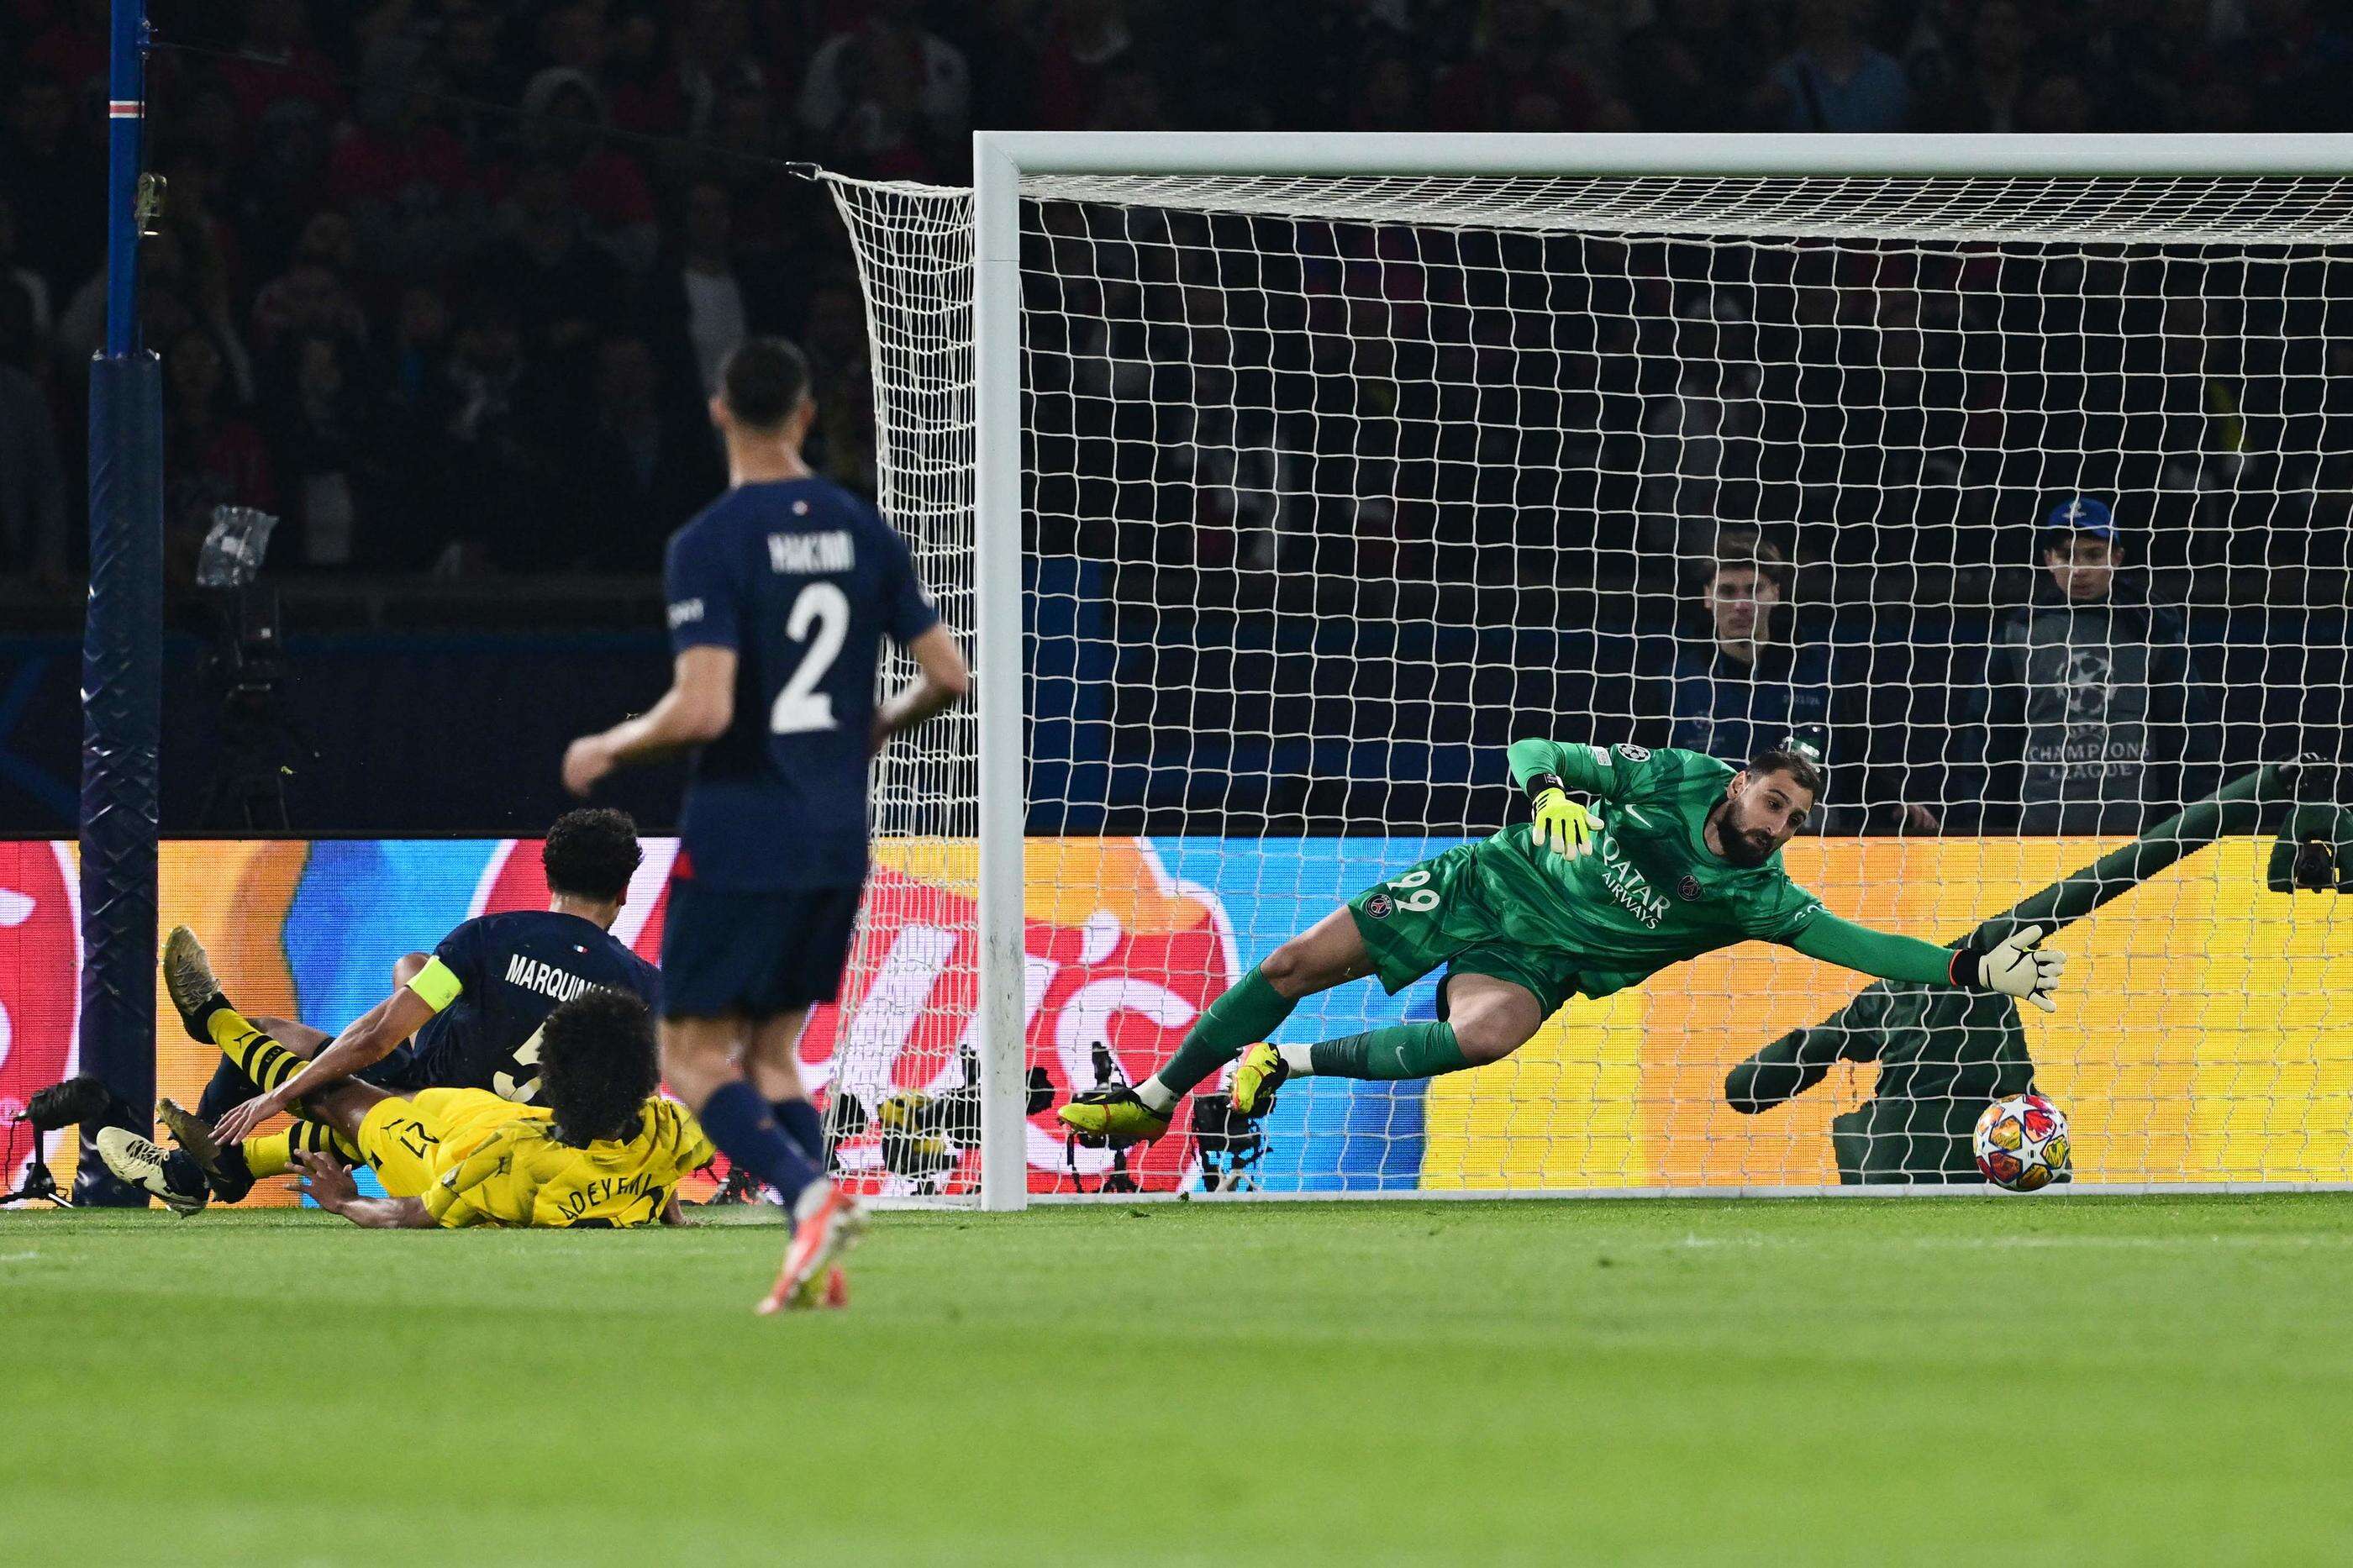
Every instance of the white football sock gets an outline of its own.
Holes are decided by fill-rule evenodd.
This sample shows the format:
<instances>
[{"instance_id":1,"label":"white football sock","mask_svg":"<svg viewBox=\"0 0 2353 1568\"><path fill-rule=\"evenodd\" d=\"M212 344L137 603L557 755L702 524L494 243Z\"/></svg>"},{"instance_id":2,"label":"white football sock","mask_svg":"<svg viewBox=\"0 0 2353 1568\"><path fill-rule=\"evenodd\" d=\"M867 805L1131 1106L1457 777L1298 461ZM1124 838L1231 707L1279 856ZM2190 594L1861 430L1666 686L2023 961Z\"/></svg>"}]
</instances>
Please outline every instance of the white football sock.
<instances>
[{"instance_id":1,"label":"white football sock","mask_svg":"<svg viewBox=\"0 0 2353 1568\"><path fill-rule=\"evenodd\" d=\"M1154 1111L1165 1114L1172 1111L1179 1097L1169 1089L1155 1074L1136 1086L1135 1092L1140 1101Z\"/></svg>"},{"instance_id":2,"label":"white football sock","mask_svg":"<svg viewBox=\"0 0 2353 1568\"><path fill-rule=\"evenodd\" d=\"M1314 1072L1311 1057L1313 1044L1278 1043L1275 1047L1280 1058L1293 1076L1312 1076Z\"/></svg>"}]
</instances>

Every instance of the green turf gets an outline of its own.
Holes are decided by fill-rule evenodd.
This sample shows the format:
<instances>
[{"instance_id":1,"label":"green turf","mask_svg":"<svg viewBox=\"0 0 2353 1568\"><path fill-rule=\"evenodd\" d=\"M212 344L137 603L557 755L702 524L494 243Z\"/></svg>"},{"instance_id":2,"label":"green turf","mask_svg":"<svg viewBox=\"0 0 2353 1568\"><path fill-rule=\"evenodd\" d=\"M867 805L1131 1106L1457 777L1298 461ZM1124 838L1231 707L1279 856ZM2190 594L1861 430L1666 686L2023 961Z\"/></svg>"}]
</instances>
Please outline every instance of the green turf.
<instances>
[{"instance_id":1,"label":"green turf","mask_svg":"<svg viewBox=\"0 0 2353 1568\"><path fill-rule=\"evenodd\" d=\"M754 1321L778 1234L745 1226L628 1233L362 1233L318 1215L0 1215L0 1559L12 1563L1374 1563L2272 1564L2353 1561L2353 1200L2337 1197L2102 1199L1111 1206L997 1218L891 1215L859 1256L849 1313Z\"/></svg>"}]
</instances>

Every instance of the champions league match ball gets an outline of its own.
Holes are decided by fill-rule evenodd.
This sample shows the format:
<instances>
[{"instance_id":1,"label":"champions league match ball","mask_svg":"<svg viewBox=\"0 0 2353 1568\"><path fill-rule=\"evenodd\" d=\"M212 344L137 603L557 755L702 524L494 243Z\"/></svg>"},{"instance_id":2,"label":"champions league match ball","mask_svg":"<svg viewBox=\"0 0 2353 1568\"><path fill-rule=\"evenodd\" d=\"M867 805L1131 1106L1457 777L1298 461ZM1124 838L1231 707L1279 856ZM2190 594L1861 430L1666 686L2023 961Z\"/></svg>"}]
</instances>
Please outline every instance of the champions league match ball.
<instances>
[{"instance_id":1,"label":"champions league match ball","mask_svg":"<svg viewBox=\"0 0 2353 1568\"><path fill-rule=\"evenodd\" d=\"M2041 1095L2030 1093L1996 1100L1978 1118L1972 1140L1978 1167L1988 1181L2010 1191L2031 1192L2048 1185L2067 1172L2070 1150L2067 1119L2052 1101Z\"/></svg>"}]
</instances>

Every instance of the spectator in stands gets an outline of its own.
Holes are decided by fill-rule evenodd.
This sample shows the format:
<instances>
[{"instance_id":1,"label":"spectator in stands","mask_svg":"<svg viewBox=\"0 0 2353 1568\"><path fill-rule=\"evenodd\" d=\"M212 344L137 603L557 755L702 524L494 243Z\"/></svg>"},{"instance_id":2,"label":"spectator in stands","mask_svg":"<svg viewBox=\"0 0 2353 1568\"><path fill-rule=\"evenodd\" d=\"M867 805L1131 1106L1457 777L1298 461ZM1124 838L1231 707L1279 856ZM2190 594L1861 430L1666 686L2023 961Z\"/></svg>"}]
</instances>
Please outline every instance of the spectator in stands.
<instances>
[{"instance_id":1,"label":"spectator in stands","mask_svg":"<svg viewBox=\"0 0 2353 1568\"><path fill-rule=\"evenodd\" d=\"M446 96L446 86L437 76L422 74L406 82L380 81L357 96L353 131L337 142L330 157L327 196L349 216L366 270L378 278L399 279L441 275L469 258L489 237L488 205L460 138L437 120L437 100Z\"/></svg>"},{"instance_id":2,"label":"spectator in stands","mask_svg":"<svg viewBox=\"0 0 2353 1568\"><path fill-rule=\"evenodd\" d=\"M500 217L508 237L488 254L482 272L485 285L509 294L525 332L525 351L534 358L568 355L580 362L573 367L585 375L587 345L599 331L617 324L629 299L625 276L610 256L589 239L587 217L571 199L569 170L554 158L539 158L525 165Z\"/></svg>"},{"instance_id":3,"label":"spectator in stands","mask_svg":"<svg viewBox=\"0 0 2353 1568\"><path fill-rule=\"evenodd\" d=\"M822 148L858 172L887 176L936 179L955 163L955 144L969 132L970 68L962 52L923 26L921 0L873 0L860 26L838 32L820 44L810 61L797 108L801 123Z\"/></svg>"},{"instance_id":4,"label":"spectator in stands","mask_svg":"<svg viewBox=\"0 0 2353 1568\"><path fill-rule=\"evenodd\" d=\"M250 151L236 173L245 252L262 264L293 251L305 226L325 204L332 126L325 117L306 100L291 100L274 107L251 127Z\"/></svg>"},{"instance_id":5,"label":"spectator in stands","mask_svg":"<svg viewBox=\"0 0 2353 1568\"><path fill-rule=\"evenodd\" d=\"M445 541L441 532L459 500L448 493L456 464L448 428L459 391L451 365L451 315L448 303L438 287L416 282L402 289L384 351L365 365L377 376L370 397L377 412L376 449L394 458L380 466L376 513L360 542L369 563L394 570L418 570L429 565Z\"/></svg>"},{"instance_id":6,"label":"spectator in stands","mask_svg":"<svg viewBox=\"0 0 2353 1568\"><path fill-rule=\"evenodd\" d=\"M651 189L636 159L610 144L605 133L609 115L603 93L585 72L559 66L539 71L526 87L522 101L526 154L534 165L560 170L565 179L561 200L572 209L579 231L593 241L630 278L643 277L653 261L659 242Z\"/></svg>"},{"instance_id":7,"label":"spectator in stands","mask_svg":"<svg viewBox=\"0 0 2353 1568\"><path fill-rule=\"evenodd\" d=\"M724 489L726 472L698 405L665 396L660 366L644 338L622 333L604 340L597 355L592 443L571 477L578 494L579 532L572 552L582 569L604 572L659 570L667 538Z\"/></svg>"},{"instance_id":8,"label":"spectator in stands","mask_svg":"<svg viewBox=\"0 0 2353 1568\"><path fill-rule=\"evenodd\" d=\"M791 188L802 183L778 178L774 164L790 153L789 136L779 124L765 91L741 89L723 96L708 141L716 155L707 167L728 184L731 195L731 237L738 258L783 258L803 242L804 192Z\"/></svg>"},{"instance_id":9,"label":"spectator in stands","mask_svg":"<svg viewBox=\"0 0 2353 1568\"><path fill-rule=\"evenodd\" d=\"M2206 782L2201 763L2216 754L2212 706L2200 687L2180 614L2151 604L2145 588L2124 574L2128 554L2106 502L2078 495L2054 508L2040 541L2041 577L2031 601L2007 613L1998 625L1991 665L1989 805L2017 805L2019 829L2029 834L2130 834L2168 812Z\"/></svg>"},{"instance_id":10,"label":"spectator in stands","mask_svg":"<svg viewBox=\"0 0 2353 1568\"><path fill-rule=\"evenodd\" d=\"M479 171L503 152L512 129L512 118L499 107L514 101L521 85L508 62L504 46L502 16L480 0L449 0L440 32L438 62L451 98L439 106L443 124L465 147L470 164Z\"/></svg>"},{"instance_id":11,"label":"spectator in stands","mask_svg":"<svg viewBox=\"0 0 2353 1568\"><path fill-rule=\"evenodd\" d=\"M1727 759L1752 754L1795 733L1827 730L1831 712L1831 684L1826 651L1818 645L1798 649L1776 635L1775 614L1784 604L1779 551L1760 542L1750 558L1720 560L1700 584L1699 602L1707 617L1710 638L1705 644L1683 643L1678 650L1672 679L1672 745Z\"/></svg>"},{"instance_id":12,"label":"spectator in stands","mask_svg":"<svg viewBox=\"0 0 2353 1568\"><path fill-rule=\"evenodd\" d=\"M273 466L285 493L287 517L295 537L279 555L316 568L353 565L362 552L363 509L375 466L371 442L376 426L364 389L348 371L348 341L334 332L305 330L289 341L284 353L283 386L269 403L280 414Z\"/></svg>"},{"instance_id":13,"label":"spectator in stands","mask_svg":"<svg viewBox=\"0 0 2353 1568\"><path fill-rule=\"evenodd\" d=\"M1554 16L1539 0L1492 0L1470 57L1442 75L1431 104L1435 129L1464 132L1525 129L1593 130L1630 124L1623 105L1603 91L1567 55L1556 37Z\"/></svg>"},{"instance_id":14,"label":"spectator in stands","mask_svg":"<svg viewBox=\"0 0 2353 1568\"><path fill-rule=\"evenodd\" d=\"M1798 47L1772 67L1748 98L1750 112L1768 128L1794 131L1857 132L1897 131L1906 126L1911 90L1902 68L1891 58L1872 46L1860 28L1861 0L1798 0L1795 21Z\"/></svg>"},{"instance_id":15,"label":"spectator in stands","mask_svg":"<svg viewBox=\"0 0 2353 1568\"><path fill-rule=\"evenodd\" d=\"M304 228L295 256L285 271L260 288L253 304L250 342L258 356L266 359L277 353L283 342L296 333L326 334L364 345L367 335L367 319L349 281L359 255L354 227L342 214L328 209L315 214Z\"/></svg>"},{"instance_id":16,"label":"spectator in stands","mask_svg":"<svg viewBox=\"0 0 2353 1568\"><path fill-rule=\"evenodd\" d=\"M751 44L750 17L742 0L692 0L671 28L668 61L649 80L625 82L617 95L617 121L628 128L702 141L718 136L725 103L735 95L751 92L765 100L770 88L768 70Z\"/></svg>"},{"instance_id":17,"label":"spectator in stands","mask_svg":"<svg viewBox=\"0 0 2353 1568\"><path fill-rule=\"evenodd\" d=\"M342 110L338 67L310 45L303 0L246 0L244 37L236 58L221 64L218 75L237 101L243 121L253 125L279 105L292 105L322 122L332 121Z\"/></svg>"},{"instance_id":18,"label":"spectator in stands","mask_svg":"<svg viewBox=\"0 0 2353 1568\"><path fill-rule=\"evenodd\" d=\"M1787 614L1784 557L1771 543L1756 540L1743 554L1718 561L1701 582L1699 601L1708 618L1709 641L1679 646L1672 674L1671 743L1721 758L1738 759L1794 736L1819 746L1832 769L1833 788L1815 817L1816 830L1845 834L1887 828L1932 834L1940 826L1935 813L1916 804L1877 805L1869 711L1870 681L1841 679L1831 647L1820 642L1794 643L1778 624Z\"/></svg>"},{"instance_id":19,"label":"spectator in stands","mask_svg":"<svg viewBox=\"0 0 2353 1568\"><path fill-rule=\"evenodd\" d=\"M732 198L726 184L712 177L694 181L686 192L681 250L675 267L657 271L657 300L676 337L679 352L692 366L695 382L706 398L719 390L719 372L730 352L749 334L752 300L738 271L732 247Z\"/></svg>"},{"instance_id":20,"label":"spectator in stands","mask_svg":"<svg viewBox=\"0 0 2353 1568\"><path fill-rule=\"evenodd\" d=\"M854 279L839 276L820 283L810 294L803 348L811 365L813 384L824 390L807 446L811 466L844 485L871 495L876 484L876 438L872 405L872 385L863 309Z\"/></svg>"},{"instance_id":21,"label":"spectator in stands","mask_svg":"<svg viewBox=\"0 0 2353 1568\"><path fill-rule=\"evenodd\" d=\"M1128 63L1136 42L1121 0L1052 0L1050 26L1036 51L1031 110L1040 129L1082 129L1095 122L1104 106L1105 77L1118 65Z\"/></svg>"},{"instance_id":22,"label":"spectator in stands","mask_svg":"<svg viewBox=\"0 0 2353 1568\"><path fill-rule=\"evenodd\" d=\"M185 584L215 507L228 503L275 511L279 497L266 445L252 424L227 405L223 356L206 330L192 324L171 342L164 356L166 373L164 510L168 581Z\"/></svg>"},{"instance_id":23,"label":"spectator in stands","mask_svg":"<svg viewBox=\"0 0 2353 1568\"><path fill-rule=\"evenodd\" d=\"M565 470L564 458L550 444L562 423L565 371L552 358L534 367L524 359L524 337L512 309L498 291L485 289L470 300L455 336L439 408L444 416L442 450L448 454L448 514L438 521L449 533L435 562L437 573L469 575L493 565L505 570L543 570L568 561L559 540L569 528L548 503Z\"/></svg>"},{"instance_id":24,"label":"spectator in stands","mask_svg":"<svg viewBox=\"0 0 2353 1568\"><path fill-rule=\"evenodd\" d=\"M1686 562L1711 561L1717 553L1716 520L1747 511L1759 472L1764 426L1763 379L1756 355L1754 328L1746 300L1732 289L1708 289L1693 294L1679 307L1671 346L1675 379L1672 387L1649 399L1640 451L1643 544L1654 552Z\"/></svg>"}]
</instances>

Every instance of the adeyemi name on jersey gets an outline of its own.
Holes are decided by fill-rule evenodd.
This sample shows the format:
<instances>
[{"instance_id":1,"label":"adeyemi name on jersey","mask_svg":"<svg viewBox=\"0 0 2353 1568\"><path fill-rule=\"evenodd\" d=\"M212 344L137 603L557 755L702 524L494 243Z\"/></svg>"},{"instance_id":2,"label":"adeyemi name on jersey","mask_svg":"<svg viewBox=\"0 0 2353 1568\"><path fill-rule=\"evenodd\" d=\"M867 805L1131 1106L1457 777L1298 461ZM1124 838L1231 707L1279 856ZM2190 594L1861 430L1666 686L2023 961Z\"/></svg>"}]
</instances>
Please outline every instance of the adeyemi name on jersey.
<instances>
[{"instance_id":1,"label":"adeyemi name on jersey","mask_svg":"<svg viewBox=\"0 0 2353 1568\"><path fill-rule=\"evenodd\" d=\"M548 995L560 1003L571 1000L590 987L591 983L584 978L547 963L515 953L511 958L504 978L508 983Z\"/></svg>"},{"instance_id":2,"label":"adeyemi name on jersey","mask_svg":"<svg viewBox=\"0 0 2353 1568\"><path fill-rule=\"evenodd\" d=\"M1599 841L1604 882L1614 899L1648 927L1657 929L1667 911L1667 900L1653 889L1611 835L1604 834Z\"/></svg>"},{"instance_id":3,"label":"adeyemi name on jersey","mask_svg":"<svg viewBox=\"0 0 2353 1568\"><path fill-rule=\"evenodd\" d=\"M767 542L772 571L778 574L817 574L849 571L855 566L855 547L850 533L843 529L807 534L770 533Z\"/></svg>"},{"instance_id":4,"label":"adeyemi name on jersey","mask_svg":"<svg viewBox=\"0 0 2353 1568\"><path fill-rule=\"evenodd\" d=\"M657 1213L667 1203L669 1190L654 1183L649 1173L640 1170L624 1177L594 1178L561 1199L555 1206L569 1219L578 1219L593 1206L627 1198L649 1198Z\"/></svg>"}]
</instances>

